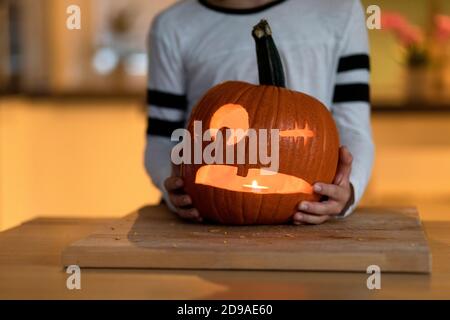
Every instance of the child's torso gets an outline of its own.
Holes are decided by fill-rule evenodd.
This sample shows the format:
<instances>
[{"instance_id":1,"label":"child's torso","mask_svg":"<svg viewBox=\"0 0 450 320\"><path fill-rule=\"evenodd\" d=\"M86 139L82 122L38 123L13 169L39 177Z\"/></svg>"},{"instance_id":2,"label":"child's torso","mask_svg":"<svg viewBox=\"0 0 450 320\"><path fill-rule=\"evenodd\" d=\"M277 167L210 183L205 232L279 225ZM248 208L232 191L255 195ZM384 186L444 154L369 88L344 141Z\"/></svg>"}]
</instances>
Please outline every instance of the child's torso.
<instances>
[{"instance_id":1,"label":"child's torso","mask_svg":"<svg viewBox=\"0 0 450 320\"><path fill-rule=\"evenodd\" d=\"M230 14L216 11L201 4L196 0L186 0L178 6L184 6L184 13L178 21L173 21L173 28L180 45L186 79L186 91L190 110L207 90L218 83L229 80L238 80L258 84L258 76L254 41L251 35L252 27L262 19L267 19L271 26L275 42L279 50L285 70L287 87L292 90L301 91L311 95L323 102L329 108L331 104L340 48L340 40L346 25L346 17L350 10L350 1L343 1L348 7L343 6L341 1L329 0L287 0L263 11L247 14ZM341 2L338 6L335 2Z\"/></svg>"}]
</instances>

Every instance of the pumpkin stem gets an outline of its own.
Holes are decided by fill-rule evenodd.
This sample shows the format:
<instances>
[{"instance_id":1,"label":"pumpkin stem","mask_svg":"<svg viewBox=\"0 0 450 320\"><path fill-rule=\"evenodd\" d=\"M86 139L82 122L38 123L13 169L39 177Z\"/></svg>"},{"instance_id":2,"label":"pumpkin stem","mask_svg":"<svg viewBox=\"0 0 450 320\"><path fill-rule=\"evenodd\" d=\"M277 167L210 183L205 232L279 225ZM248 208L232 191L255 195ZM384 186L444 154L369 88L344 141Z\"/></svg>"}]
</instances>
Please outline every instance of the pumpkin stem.
<instances>
[{"instance_id":1,"label":"pumpkin stem","mask_svg":"<svg viewBox=\"0 0 450 320\"><path fill-rule=\"evenodd\" d=\"M263 19L253 28L252 35L255 40L256 45L257 63L258 64L259 80L261 85L269 85L281 87L285 87L285 79L283 67L279 53L272 36L272 31L267 21Z\"/></svg>"}]
</instances>

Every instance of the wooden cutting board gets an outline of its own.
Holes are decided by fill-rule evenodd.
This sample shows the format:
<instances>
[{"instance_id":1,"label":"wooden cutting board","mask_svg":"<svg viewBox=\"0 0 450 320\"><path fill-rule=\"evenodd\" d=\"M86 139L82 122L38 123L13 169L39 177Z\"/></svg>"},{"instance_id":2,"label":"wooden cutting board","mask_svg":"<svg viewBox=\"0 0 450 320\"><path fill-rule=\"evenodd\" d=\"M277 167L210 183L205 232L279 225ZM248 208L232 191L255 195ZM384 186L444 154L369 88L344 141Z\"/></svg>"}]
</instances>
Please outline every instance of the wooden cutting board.
<instances>
[{"instance_id":1,"label":"wooden cutting board","mask_svg":"<svg viewBox=\"0 0 450 320\"><path fill-rule=\"evenodd\" d=\"M331 221L319 226L296 226L292 225L270 226L231 226L196 224L182 221L169 212L165 206L147 206L130 215L102 228L89 236L70 245L62 254L62 261L65 266L75 264L81 267L129 268L216 269L287 270L365 271L369 265L378 265L382 272L408 272L429 273L431 269L431 255L416 208L361 208L347 219Z\"/></svg>"}]
</instances>

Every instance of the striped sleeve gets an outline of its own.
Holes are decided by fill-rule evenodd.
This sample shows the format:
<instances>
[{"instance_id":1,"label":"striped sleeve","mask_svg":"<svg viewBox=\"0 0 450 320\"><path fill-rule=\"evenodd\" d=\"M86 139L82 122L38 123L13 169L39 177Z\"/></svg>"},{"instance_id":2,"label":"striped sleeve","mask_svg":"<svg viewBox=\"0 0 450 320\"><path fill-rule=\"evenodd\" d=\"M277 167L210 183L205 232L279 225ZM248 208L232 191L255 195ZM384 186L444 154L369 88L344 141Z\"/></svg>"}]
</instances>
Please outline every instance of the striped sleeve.
<instances>
[{"instance_id":1,"label":"striped sleeve","mask_svg":"<svg viewBox=\"0 0 450 320\"><path fill-rule=\"evenodd\" d=\"M347 216L354 210L362 197L370 178L373 163L374 149L372 138L370 115L370 64L368 40L364 13L360 0L353 0L347 25L343 36L341 49L339 54L336 78L334 89L332 111L340 134L341 144L347 146L353 156L352 170L350 180L354 190L354 202L342 216Z\"/></svg>"},{"instance_id":2,"label":"striped sleeve","mask_svg":"<svg viewBox=\"0 0 450 320\"><path fill-rule=\"evenodd\" d=\"M185 122L188 103L185 93L185 78L181 56L181 50L178 48L176 39L171 39L170 32L166 32L161 26L158 19L156 19L150 31L148 52L149 64L147 95L147 114L148 118L147 131L147 141L145 153L145 165L147 172L151 178L154 185L159 188L164 198L170 207L167 193L164 187L164 180L171 175L172 168L170 154L174 144L170 139L173 131L184 126Z\"/></svg>"},{"instance_id":3,"label":"striped sleeve","mask_svg":"<svg viewBox=\"0 0 450 320\"><path fill-rule=\"evenodd\" d=\"M147 92L148 119L147 134L152 135L166 137L170 138L173 131L184 126L185 117L187 106L187 100L185 96L166 92L155 89L148 89Z\"/></svg>"},{"instance_id":4,"label":"striped sleeve","mask_svg":"<svg viewBox=\"0 0 450 320\"><path fill-rule=\"evenodd\" d=\"M181 50L177 47L177 42L168 35L166 37L160 36L152 29L158 29L157 21L152 28L149 39L150 43L149 50L149 71L147 96L148 116L148 124L147 133L150 135L170 137L173 130L184 126L184 122L186 117L187 104L187 99L185 94L184 73L181 55Z\"/></svg>"},{"instance_id":5,"label":"striped sleeve","mask_svg":"<svg viewBox=\"0 0 450 320\"><path fill-rule=\"evenodd\" d=\"M337 78L334 90L333 103L360 102L369 103L370 101L369 79L370 65L369 56L367 52L364 51L359 53L353 53L340 57L337 72Z\"/></svg>"}]
</instances>

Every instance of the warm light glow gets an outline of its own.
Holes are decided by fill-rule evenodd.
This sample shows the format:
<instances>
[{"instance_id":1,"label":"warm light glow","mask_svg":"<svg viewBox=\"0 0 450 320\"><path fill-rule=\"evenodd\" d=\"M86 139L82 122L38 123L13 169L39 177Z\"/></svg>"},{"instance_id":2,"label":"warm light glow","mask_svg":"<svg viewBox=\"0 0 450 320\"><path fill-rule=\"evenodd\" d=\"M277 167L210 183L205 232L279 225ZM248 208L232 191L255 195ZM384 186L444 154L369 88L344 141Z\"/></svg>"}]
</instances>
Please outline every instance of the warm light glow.
<instances>
[{"instance_id":1,"label":"warm light glow","mask_svg":"<svg viewBox=\"0 0 450 320\"><path fill-rule=\"evenodd\" d=\"M48 217L108 218L119 217L147 204L159 204L160 193L150 182L143 166L135 165L141 161L145 140L138 138L145 129L144 116L141 112L142 106L139 101L118 99L84 99L65 102L61 109L61 101L52 99L31 99L13 96L0 98L0 231L13 227L42 214ZM121 152L116 151L119 144ZM10 119L21 119L14 122Z\"/></svg>"},{"instance_id":2,"label":"warm light glow","mask_svg":"<svg viewBox=\"0 0 450 320\"><path fill-rule=\"evenodd\" d=\"M272 175L263 175L264 168L253 168L249 169L245 177L238 175L238 167L226 165L204 165L197 171L196 176L195 183L232 191L269 194L285 194L296 193L313 194L313 187L307 182L300 178L279 172Z\"/></svg>"},{"instance_id":3,"label":"warm light glow","mask_svg":"<svg viewBox=\"0 0 450 320\"><path fill-rule=\"evenodd\" d=\"M280 137L296 137L294 138L300 137L304 138L304 145L306 145L309 138L315 137L314 136L314 132L309 128L308 123L306 123L304 128L302 129L297 129L296 125L296 129L281 131L280 132Z\"/></svg>"},{"instance_id":4,"label":"warm light glow","mask_svg":"<svg viewBox=\"0 0 450 320\"><path fill-rule=\"evenodd\" d=\"M221 128L238 129L242 129L244 133L240 136L236 134L231 136L227 142L228 145L236 144L245 136L247 131L249 128L249 119L247 111L241 105L235 104L227 104L222 106L215 112L210 121L210 128L213 138L216 134Z\"/></svg>"},{"instance_id":5,"label":"warm light glow","mask_svg":"<svg viewBox=\"0 0 450 320\"><path fill-rule=\"evenodd\" d=\"M258 185L258 184L257 180L253 180L251 184L250 185L248 184L244 184L243 187L250 188L254 190L254 191L266 189L270 188L266 186L262 186Z\"/></svg>"}]
</instances>

